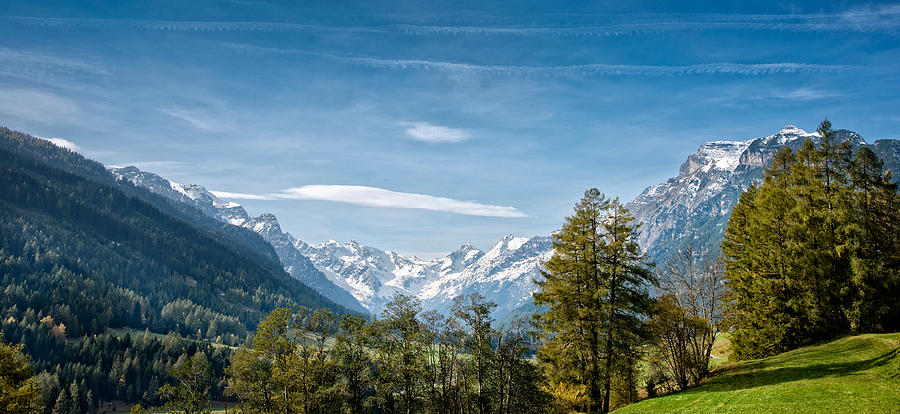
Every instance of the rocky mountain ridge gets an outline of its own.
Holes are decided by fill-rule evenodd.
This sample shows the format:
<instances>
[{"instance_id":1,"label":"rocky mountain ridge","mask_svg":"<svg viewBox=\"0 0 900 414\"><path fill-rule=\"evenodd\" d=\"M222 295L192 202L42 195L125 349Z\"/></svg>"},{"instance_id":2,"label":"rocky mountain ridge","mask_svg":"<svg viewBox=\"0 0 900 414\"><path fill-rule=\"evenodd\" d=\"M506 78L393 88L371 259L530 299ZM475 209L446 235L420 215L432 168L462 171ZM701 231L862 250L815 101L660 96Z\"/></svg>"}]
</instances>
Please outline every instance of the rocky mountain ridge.
<instances>
[{"instance_id":1,"label":"rocky mountain ridge","mask_svg":"<svg viewBox=\"0 0 900 414\"><path fill-rule=\"evenodd\" d=\"M377 313L395 292L415 296L420 299L425 310L448 311L455 297L477 292L498 304L494 316L500 319L528 301L535 289L532 279L540 277L540 262L549 259L551 252L550 236L539 236L528 238L509 235L500 240L486 253L468 244L443 257L431 260L408 257L351 242L342 244L332 240L315 246L300 243L296 246L334 281L345 286L358 300Z\"/></svg>"}]
</instances>

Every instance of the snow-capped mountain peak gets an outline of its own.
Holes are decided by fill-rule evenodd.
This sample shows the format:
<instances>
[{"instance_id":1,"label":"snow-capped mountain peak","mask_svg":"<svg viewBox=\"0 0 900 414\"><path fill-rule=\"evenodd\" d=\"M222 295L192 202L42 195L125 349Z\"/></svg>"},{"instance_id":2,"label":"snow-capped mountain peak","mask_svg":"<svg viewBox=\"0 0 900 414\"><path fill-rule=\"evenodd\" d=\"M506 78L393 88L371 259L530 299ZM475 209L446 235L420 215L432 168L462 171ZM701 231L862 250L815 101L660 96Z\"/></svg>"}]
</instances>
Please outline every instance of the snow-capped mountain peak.
<instances>
[{"instance_id":1,"label":"snow-capped mountain peak","mask_svg":"<svg viewBox=\"0 0 900 414\"><path fill-rule=\"evenodd\" d=\"M788 125L779 130L776 134L763 138L762 140L767 146L773 143L777 145L784 145L799 139L813 138L814 139L819 137L818 133L810 133L793 125ZM747 142L751 142L758 139L752 139Z\"/></svg>"},{"instance_id":2,"label":"snow-capped mountain peak","mask_svg":"<svg viewBox=\"0 0 900 414\"><path fill-rule=\"evenodd\" d=\"M779 130L778 134L787 135L791 134L798 135L804 135L808 134L806 131L801 129L794 125L790 124L783 127Z\"/></svg>"},{"instance_id":3,"label":"snow-capped mountain peak","mask_svg":"<svg viewBox=\"0 0 900 414\"><path fill-rule=\"evenodd\" d=\"M515 250L519 249L522 245L528 241L529 239L525 237L518 237L511 235L507 235L493 245L491 249L485 255L493 257L499 255L506 251Z\"/></svg>"},{"instance_id":4,"label":"snow-capped mountain peak","mask_svg":"<svg viewBox=\"0 0 900 414\"><path fill-rule=\"evenodd\" d=\"M692 174L699 170L709 173L712 169L731 172L740 164L740 156L749 145L749 142L739 141L711 141L701 145L697 151L689 157L682 165L680 169L680 176L686 176Z\"/></svg>"},{"instance_id":5,"label":"snow-capped mountain peak","mask_svg":"<svg viewBox=\"0 0 900 414\"><path fill-rule=\"evenodd\" d=\"M742 163L742 156L752 146L760 147L777 148L792 142L809 138L815 139L819 137L817 133L809 133L793 125L787 125L774 134L763 138L755 138L744 141L732 141L724 140L710 141L702 144L695 153L691 154L681 166L679 173L680 177L689 176L698 172L708 173L714 170L728 172L734 172Z\"/></svg>"},{"instance_id":6,"label":"snow-capped mountain peak","mask_svg":"<svg viewBox=\"0 0 900 414\"><path fill-rule=\"evenodd\" d=\"M785 145L797 150L807 138L816 142L821 139L818 133L811 133L792 125L787 125L773 135L741 141L713 141L705 143L682 164L678 175L661 184L649 187L626 206L643 225L639 241L654 261L661 262L672 249L689 242L696 244L698 248L717 248L732 208L744 190L763 176L763 171L771 162L776 152ZM854 148L867 144L857 133L846 130L836 130L834 137L837 142L849 141ZM889 145L873 146L886 161L893 157L887 151Z\"/></svg>"},{"instance_id":7,"label":"snow-capped mountain peak","mask_svg":"<svg viewBox=\"0 0 900 414\"><path fill-rule=\"evenodd\" d=\"M444 272L460 271L464 268L472 264L485 254L484 253L470 244L466 243L458 249L441 259L441 271Z\"/></svg>"},{"instance_id":8,"label":"snow-capped mountain peak","mask_svg":"<svg viewBox=\"0 0 900 414\"><path fill-rule=\"evenodd\" d=\"M265 237L268 236L275 236L281 234L282 232L280 225L276 217L269 213L264 213L259 216L252 218L244 223L243 226Z\"/></svg>"},{"instance_id":9,"label":"snow-capped mountain peak","mask_svg":"<svg viewBox=\"0 0 900 414\"><path fill-rule=\"evenodd\" d=\"M298 241L298 247L307 256L336 283L348 287L352 295L373 313L379 313L396 292L420 298L424 310L448 311L454 297L474 292L478 292L499 304L494 317L502 317L529 300L535 289L532 279L540 277L540 268L542 261L548 259L550 247L549 237L542 236L530 238L509 235L500 240L486 253L467 243L444 257L428 260L366 246L354 241L343 244L332 240L315 246Z\"/></svg>"},{"instance_id":10,"label":"snow-capped mountain peak","mask_svg":"<svg viewBox=\"0 0 900 414\"><path fill-rule=\"evenodd\" d=\"M130 181L133 185L146 188L153 192L173 200L182 202L198 209L207 215L224 222L239 226L246 222L250 217L240 204L219 199L200 185L185 185L167 180L155 174L143 171L133 166L125 167L112 167L108 169L117 179Z\"/></svg>"}]
</instances>

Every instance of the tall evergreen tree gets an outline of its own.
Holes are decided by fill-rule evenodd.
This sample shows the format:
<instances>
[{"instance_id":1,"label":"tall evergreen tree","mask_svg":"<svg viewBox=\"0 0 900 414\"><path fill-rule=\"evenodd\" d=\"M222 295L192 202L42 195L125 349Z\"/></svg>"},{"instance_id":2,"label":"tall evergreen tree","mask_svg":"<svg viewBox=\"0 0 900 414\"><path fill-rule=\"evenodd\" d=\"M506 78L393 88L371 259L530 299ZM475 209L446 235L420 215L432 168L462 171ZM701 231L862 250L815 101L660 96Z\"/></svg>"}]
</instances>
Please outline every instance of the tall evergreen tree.
<instances>
[{"instance_id":1,"label":"tall evergreen tree","mask_svg":"<svg viewBox=\"0 0 900 414\"><path fill-rule=\"evenodd\" d=\"M56 402L52 410L52 414L72 414L76 413L73 407L73 403L66 389L62 389L57 397Z\"/></svg>"},{"instance_id":2,"label":"tall evergreen tree","mask_svg":"<svg viewBox=\"0 0 900 414\"><path fill-rule=\"evenodd\" d=\"M891 181L891 171L883 172L883 163L869 147L862 147L854 154L850 176L856 192L853 199L854 215L851 226L849 226L852 275L852 290L854 298L847 311L852 331L895 331L900 328L900 306L896 305L900 292L900 213L900 195L896 184Z\"/></svg>"},{"instance_id":3,"label":"tall evergreen tree","mask_svg":"<svg viewBox=\"0 0 900 414\"><path fill-rule=\"evenodd\" d=\"M535 295L535 303L548 307L546 312L537 316L545 334L545 343L539 355L546 366L551 385L559 390L584 389L586 396L580 408L592 412L609 411L612 387L616 382L623 388L633 387L632 381L637 347L642 340L644 318L652 304L647 290L654 281L651 269L637 243L637 229L633 218L617 199L609 200L596 189L589 189L576 205L572 216L566 218L563 227L554 236L554 255L545 265L544 280L536 281L540 290ZM619 395L632 395L631 391L626 390Z\"/></svg>"}]
</instances>

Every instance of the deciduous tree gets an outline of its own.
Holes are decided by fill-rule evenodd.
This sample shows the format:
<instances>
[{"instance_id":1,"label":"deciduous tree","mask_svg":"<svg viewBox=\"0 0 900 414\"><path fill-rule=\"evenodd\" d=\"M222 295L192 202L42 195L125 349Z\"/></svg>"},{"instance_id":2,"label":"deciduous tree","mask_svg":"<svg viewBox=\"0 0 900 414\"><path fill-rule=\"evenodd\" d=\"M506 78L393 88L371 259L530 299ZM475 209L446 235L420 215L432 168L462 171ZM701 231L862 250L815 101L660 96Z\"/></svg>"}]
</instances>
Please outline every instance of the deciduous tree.
<instances>
[{"instance_id":1,"label":"deciduous tree","mask_svg":"<svg viewBox=\"0 0 900 414\"><path fill-rule=\"evenodd\" d=\"M165 407L169 410L189 414L210 412L209 392L211 387L212 376L210 366L205 354L197 353L172 370L171 374L177 381L178 385L165 384L159 391L160 396L167 401Z\"/></svg>"},{"instance_id":2,"label":"deciduous tree","mask_svg":"<svg viewBox=\"0 0 900 414\"><path fill-rule=\"evenodd\" d=\"M43 411L43 407L40 390L32 376L32 369L27 356L22 353L23 345L10 345L2 342L0 337L0 403L1 411L5 413L39 413Z\"/></svg>"}]
</instances>

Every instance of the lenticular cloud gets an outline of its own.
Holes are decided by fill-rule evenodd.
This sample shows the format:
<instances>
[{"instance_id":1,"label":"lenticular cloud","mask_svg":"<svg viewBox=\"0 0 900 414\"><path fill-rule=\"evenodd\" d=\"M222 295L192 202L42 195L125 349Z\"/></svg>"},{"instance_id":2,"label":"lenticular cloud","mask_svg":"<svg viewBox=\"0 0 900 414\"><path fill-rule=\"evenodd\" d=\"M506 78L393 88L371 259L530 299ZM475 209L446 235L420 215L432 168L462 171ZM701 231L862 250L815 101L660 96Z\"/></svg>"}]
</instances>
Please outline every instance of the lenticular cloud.
<instances>
[{"instance_id":1,"label":"lenticular cloud","mask_svg":"<svg viewBox=\"0 0 900 414\"><path fill-rule=\"evenodd\" d=\"M287 189L272 196L284 199L319 200L349 203L366 206L417 209L448 212L459 214L478 216L513 218L528 217L525 213L513 207L483 204L473 201L465 201L442 197L421 194L398 192L375 187L336 185L309 185Z\"/></svg>"}]
</instances>

